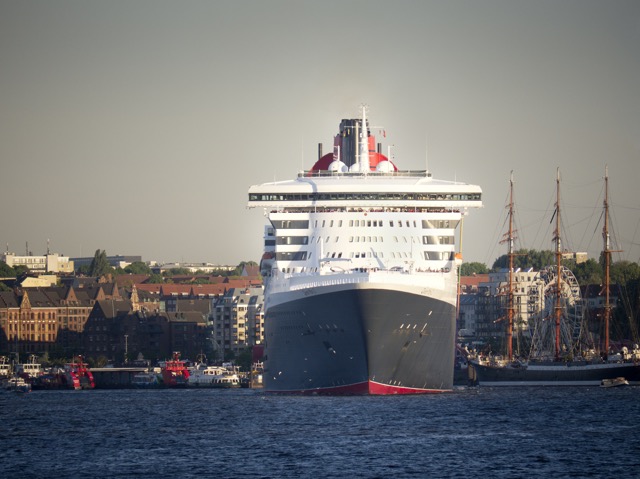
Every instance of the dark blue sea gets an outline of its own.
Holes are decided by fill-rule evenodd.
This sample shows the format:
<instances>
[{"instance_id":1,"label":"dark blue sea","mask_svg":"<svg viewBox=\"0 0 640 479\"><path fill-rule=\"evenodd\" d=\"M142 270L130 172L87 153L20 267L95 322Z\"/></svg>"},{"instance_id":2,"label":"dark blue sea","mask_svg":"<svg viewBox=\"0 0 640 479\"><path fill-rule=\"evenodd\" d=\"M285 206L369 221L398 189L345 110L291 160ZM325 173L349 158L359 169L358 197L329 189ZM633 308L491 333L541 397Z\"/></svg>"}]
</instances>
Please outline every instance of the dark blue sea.
<instances>
[{"instance_id":1,"label":"dark blue sea","mask_svg":"<svg viewBox=\"0 0 640 479\"><path fill-rule=\"evenodd\" d=\"M259 390L137 390L35 391L25 395L0 392L0 478L285 478L379 478L430 477L476 478L587 477L619 478L640 477L640 387L614 388L543 388L463 388L444 395L389 397L311 397L266 395Z\"/></svg>"}]
</instances>

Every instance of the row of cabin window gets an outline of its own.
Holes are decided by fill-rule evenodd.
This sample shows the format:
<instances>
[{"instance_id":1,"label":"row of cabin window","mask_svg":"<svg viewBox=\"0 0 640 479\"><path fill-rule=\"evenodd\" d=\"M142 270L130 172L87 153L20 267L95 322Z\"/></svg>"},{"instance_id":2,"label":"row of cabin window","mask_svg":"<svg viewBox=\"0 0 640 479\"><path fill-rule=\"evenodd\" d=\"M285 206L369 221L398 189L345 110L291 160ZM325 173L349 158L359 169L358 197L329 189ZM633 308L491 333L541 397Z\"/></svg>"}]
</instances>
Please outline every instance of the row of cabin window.
<instances>
[{"instance_id":1,"label":"row of cabin window","mask_svg":"<svg viewBox=\"0 0 640 479\"><path fill-rule=\"evenodd\" d=\"M278 236L275 244L280 245L307 245L310 239L306 236ZM454 244L454 236L422 236L422 244L426 245L433 244L445 245ZM357 242L370 243L384 242L384 236L349 236L349 243ZM397 243L401 242L408 243L420 243L420 237L404 237L393 236L393 240ZM311 238L311 243L319 243L322 239L320 236ZM331 243L331 237L327 237L322 241L326 244ZM339 242L339 235L334 238L335 243Z\"/></svg>"},{"instance_id":2,"label":"row of cabin window","mask_svg":"<svg viewBox=\"0 0 640 479\"><path fill-rule=\"evenodd\" d=\"M271 220L273 227L277 229L309 229L309 220ZM421 220L422 229L443 229L454 228L458 225L456 220ZM383 227L385 223L383 220L368 219L356 220L349 220L348 226L353 227ZM343 227L344 222L346 225L346 220L314 220L314 228L323 227ZM388 220L390 227L417 227L418 222L415 220Z\"/></svg>"},{"instance_id":3,"label":"row of cabin window","mask_svg":"<svg viewBox=\"0 0 640 479\"><path fill-rule=\"evenodd\" d=\"M380 192L378 193L306 193L284 194L273 194L265 193L261 194L253 193L249 195L249 202L260 201L333 201L337 200L342 201L378 201L382 200L397 201L481 201L481 193L398 193Z\"/></svg>"},{"instance_id":4,"label":"row of cabin window","mask_svg":"<svg viewBox=\"0 0 640 479\"><path fill-rule=\"evenodd\" d=\"M447 259L451 261L454 259L454 252L424 252L425 260L440 261ZM311 273L319 271L317 267L298 267L300 268L292 267L281 268L282 273ZM430 268L427 270L421 270L424 271L442 271L442 269L436 269L432 270ZM398 260L402 257L398 256ZM360 253L363 255L366 253ZM383 256L380 254L380 258Z\"/></svg>"},{"instance_id":5,"label":"row of cabin window","mask_svg":"<svg viewBox=\"0 0 640 479\"><path fill-rule=\"evenodd\" d=\"M311 257L311 254L307 255L307 251L301 251L297 252L282 252L276 253L276 261L305 261ZM446 260L452 260L454 253L450 251L422 251L425 260L433 260L437 261ZM351 252L349 257L353 259L366 258L384 258L384 252L368 252ZM412 258L412 252L391 252L390 255L391 259L407 259ZM343 257L342 252L333 252L329 257L333 259L338 259Z\"/></svg>"}]
</instances>

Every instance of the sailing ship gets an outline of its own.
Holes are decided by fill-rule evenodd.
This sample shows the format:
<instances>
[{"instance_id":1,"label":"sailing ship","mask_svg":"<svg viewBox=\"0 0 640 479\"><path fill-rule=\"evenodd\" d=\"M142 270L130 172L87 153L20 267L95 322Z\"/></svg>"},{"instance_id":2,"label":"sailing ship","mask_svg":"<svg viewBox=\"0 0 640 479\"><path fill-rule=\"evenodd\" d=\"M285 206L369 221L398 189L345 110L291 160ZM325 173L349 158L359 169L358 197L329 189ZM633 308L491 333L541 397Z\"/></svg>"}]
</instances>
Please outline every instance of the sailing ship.
<instances>
[{"instance_id":1,"label":"sailing ship","mask_svg":"<svg viewBox=\"0 0 640 479\"><path fill-rule=\"evenodd\" d=\"M390 154L384 155L376 141L363 106L361 118L342 119L330 153L322 155L322 143L318 149L318 160L310 170L302 172L293 180L250 186L248 207L263 207L269 223L265 226L264 253L260 266L265 285L265 328L264 387L267 392L325 394L412 394L441 392L452 389L455 349L455 316L457 283L456 230L468 208L482 207L480 186L434 179L428 171L399 170Z\"/></svg>"},{"instance_id":2,"label":"sailing ship","mask_svg":"<svg viewBox=\"0 0 640 479\"><path fill-rule=\"evenodd\" d=\"M609 296L609 270L612 250L610 244L609 225L608 172L605 170L605 193L604 206L603 249L605 282L604 333L605 337L601 355L576 352L576 327L567 327L563 319L567 317L567 302L562 294L572 287L567 281L567 271L562 265L562 250L560 234L560 177L558 169L556 184L556 206L554 214L556 222L553 240L555 244L555 284L553 288L555 299L552 307L553 315L551 326L548 318L541 318L537 323L532 334L532 349L529 357L524 360L514 358L512 349L514 308L513 279L514 238L513 219L513 179L510 183L509 229L507 234L509 270L509 283L507 291L507 328L506 332L507 348L506 357L500 361L494 358L477 358L470 361L470 376L482 386L519 386L574 385L597 386L604 380L612 380L623 377L631 384L640 383L640 350L636 347L632 353L626 349L617 357L607 357L610 349L609 330L611 307ZM543 340L544 336L552 338L553 350Z\"/></svg>"}]
</instances>

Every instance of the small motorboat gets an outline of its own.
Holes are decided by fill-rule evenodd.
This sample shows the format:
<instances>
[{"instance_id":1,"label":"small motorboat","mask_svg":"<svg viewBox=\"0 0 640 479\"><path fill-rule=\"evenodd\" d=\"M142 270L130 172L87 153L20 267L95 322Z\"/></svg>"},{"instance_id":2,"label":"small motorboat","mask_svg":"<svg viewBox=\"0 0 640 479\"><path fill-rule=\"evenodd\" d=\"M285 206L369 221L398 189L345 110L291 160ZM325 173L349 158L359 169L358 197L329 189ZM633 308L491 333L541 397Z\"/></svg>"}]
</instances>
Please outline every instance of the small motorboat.
<instances>
[{"instance_id":1,"label":"small motorboat","mask_svg":"<svg viewBox=\"0 0 640 479\"><path fill-rule=\"evenodd\" d=\"M618 378L602 379L601 382L600 387L606 388L622 386L628 386L629 382L623 377L616 377Z\"/></svg>"},{"instance_id":2,"label":"small motorboat","mask_svg":"<svg viewBox=\"0 0 640 479\"><path fill-rule=\"evenodd\" d=\"M31 384L25 381L25 379L17 376L6 380L4 387L7 391L10 391L20 393L26 393L31 391Z\"/></svg>"}]
</instances>

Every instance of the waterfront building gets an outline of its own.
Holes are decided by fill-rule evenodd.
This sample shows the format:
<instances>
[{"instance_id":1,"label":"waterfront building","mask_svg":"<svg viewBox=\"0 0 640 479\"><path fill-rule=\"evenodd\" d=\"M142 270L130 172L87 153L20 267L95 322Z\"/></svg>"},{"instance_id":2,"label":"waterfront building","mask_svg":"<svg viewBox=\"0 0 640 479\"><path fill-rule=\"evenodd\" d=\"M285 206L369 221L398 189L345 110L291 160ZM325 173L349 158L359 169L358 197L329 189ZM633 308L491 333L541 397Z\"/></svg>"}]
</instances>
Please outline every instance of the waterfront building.
<instances>
[{"instance_id":1,"label":"waterfront building","mask_svg":"<svg viewBox=\"0 0 640 479\"><path fill-rule=\"evenodd\" d=\"M504 269L497 272L492 272L486 275L481 275L481 281L470 281L467 289L476 292L472 294L473 300L461 298L461 319L464 319L464 328L474 333L469 335L481 342L492 342L497 343L505 340L506 334L506 311L508 298L509 276L509 271ZM514 321L514 335L521 337L530 337L529 320L533 315L538 315L544 307L544 283L541 279L539 273L531 269L524 271L519 270L513 271Z\"/></svg>"},{"instance_id":2,"label":"waterfront building","mask_svg":"<svg viewBox=\"0 0 640 479\"><path fill-rule=\"evenodd\" d=\"M60 255L56 253L47 253L46 255L36 256L31 254L22 256L6 251L0 255L0 261L4 262L9 266L14 268L18 266L23 266L29 269L30 272L42 274L50 273L65 274L70 274L74 272L74 261L68 257Z\"/></svg>"},{"instance_id":3,"label":"waterfront building","mask_svg":"<svg viewBox=\"0 0 640 479\"><path fill-rule=\"evenodd\" d=\"M213 353L212 343L211 345L212 329L209 325L208 316L199 311L180 311L182 312L165 313L168 318L169 324L171 351L179 351L183 359L189 359L193 361L202 353Z\"/></svg>"},{"instance_id":4,"label":"waterfront building","mask_svg":"<svg viewBox=\"0 0 640 479\"><path fill-rule=\"evenodd\" d=\"M478 292L486 290L486 286L480 286L489 281L489 274L473 274L473 275L460 277L460 290L458 318L458 335L461 340L470 339L474 339L476 335L478 320Z\"/></svg>"},{"instance_id":5,"label":"waterfront building","mask_svg":"<svg viewBox=\"0 0 640 479\"><path fill-rule=\"evenodd\" d=\"M68 286L41 288L15 288L11 291L0 292L0 353L5 354L42 354L56 351L69 356L79 353L82 348L82 335L85 324L96 301L121 297L116 284L99 284L94 281L90 286L81 289Z\"/></svg>"},{"instance_id":6,"label":"waterfront building","mask_svg":"<svg viewBox=\"0 0 640 479\"><path fill-rule=\"evenodd\" d=\"M27 353L39 353L47 351L56 341L60 326L57 305L41 291L35 290L28 291L24 290L19 294L13 291L7 292L0 292L0 324L2 331L0 338L0 350L4 353L11 353L18 357Z\"/></svg>"},{"instance_id":7,"label":"waterfront building","mask_svg":"<svg viewBox=\"0 0 640 479\"><path fill-rule=\"evenodd\" d=\"M116 255L112 256L107 256L107 260L110 265L115 268L124 268L135 262L142 262L142 257L134 255ZM78 269L83 266L90 266L95 257L93 256L90 257L81 257L71 258L74 263L77 270Z\"/></svg>"},{"instance_id":8,"label":"waterfront building","mask_svg":"<svg viewBox=\"0 0 640 479\"><path fill-rule=\"evenodd\" d=\"M458 328L458 335L460 339L467 338L473 338L476 334L477 317L476 316L476 293L471 293L467 294L462 294L459 299Z\"/></svg>"},{"instance_id":9,"label":"waterfront building","mask_svg":"<svg viewBox=\"0 0 640 479\"><path fill-rule=\"evenodd\" d=\"M183 359L194 359L201 353L212 354L211 333L206 315L198 311L169 312L147 311L137 307L135 301L125 300L104 300L96 303L87 322L84 333L84 350L87 357L95 359L102 358L118 364L129 362L133 358L142 357L155 362L171 358L174 351L179 351Z\"/></svg>"},{"instance_id":10,"label":"waterfront building","mask_svg":"<svg viewBox=\"0 0 640 479\"><path fill-rule=\"evenodd\" d=\"M249 345L253 346L264 344L265 337L264 336L264 292L262 288L254 288L256 294L250 295L249 304L247 309L248 339Z\"/></svg>"},{"instance_id":11,"label":"waterfront building","mask_svg":"<svg viewBox=\"0 0 640 479\"><path fill-rule=\"evenodd\" d=\"M538 273L531 268L525 271L518 269L513 272L512 276L513 280L514 312L514 328L519 334L528 332L529 316L538 314L543 307L540 302L541 290L544 286ZM497 272L489 273L489 280L481 285L488 288L489 295L497 299L499 309L503 314L506 310L507 304L509 281L509 270L501 270Z\"/></svg>"},{"instance_id":12,"label":"waterfront building","mask_svg":"<svg viewBox=\"0 0 640 479\"><path fill-rule=\"evenodd\" d=\"M212 309L213 315L213 327L214 339L218 349L218 354L229 351L236 355L247 347L257 344L257 340L264 342L263 290L262 286L249 288L231 288L222 296L216 300Z\"/></svg>"},{"instance_id":13,"label":"waterfront building","mask_svg":"<svg viewBox=\"0 0 640 479\"><path fill-rule=\"evenodd\" d=\"M201 273L211 273L221 271L232 271L236 269L236 266L224 265L218 265L210 263L180 263L176 262L159 264L155 262L151 262L150 265L151 270L155 273L161 274L172 269L184 269L194 273L198 272Z\"/></svg>"}]
</instances>

